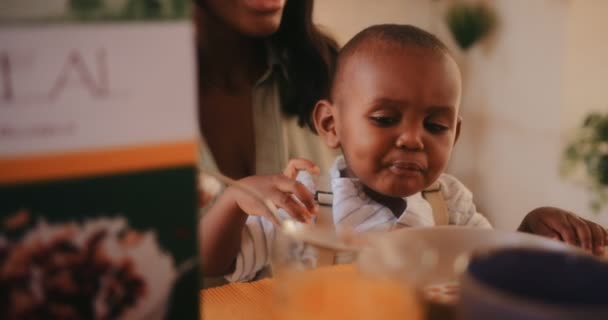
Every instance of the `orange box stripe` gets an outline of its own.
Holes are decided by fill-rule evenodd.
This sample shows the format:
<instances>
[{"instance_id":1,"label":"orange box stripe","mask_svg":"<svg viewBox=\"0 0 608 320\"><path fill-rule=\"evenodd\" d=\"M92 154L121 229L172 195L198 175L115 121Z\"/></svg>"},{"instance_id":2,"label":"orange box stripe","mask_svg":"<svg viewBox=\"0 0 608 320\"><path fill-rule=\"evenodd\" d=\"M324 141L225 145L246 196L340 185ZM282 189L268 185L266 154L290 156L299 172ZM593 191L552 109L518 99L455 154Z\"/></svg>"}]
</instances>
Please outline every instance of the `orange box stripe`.
<instances>
[{"instance_id":1,"label":"orange box stripe","mask_svg":"<svg viewBox=\"0 0 608 320\"><path fill-rule=\"evenodd\" d=\"M125 147L40 155L34 155L12 158L0 158L0 184L15 183L20 183L61 178L71 178L81 176L108 174L124 172L195 164L197 155L197 144L193 141L179 142Z\"/></svg>"}]
</instances>

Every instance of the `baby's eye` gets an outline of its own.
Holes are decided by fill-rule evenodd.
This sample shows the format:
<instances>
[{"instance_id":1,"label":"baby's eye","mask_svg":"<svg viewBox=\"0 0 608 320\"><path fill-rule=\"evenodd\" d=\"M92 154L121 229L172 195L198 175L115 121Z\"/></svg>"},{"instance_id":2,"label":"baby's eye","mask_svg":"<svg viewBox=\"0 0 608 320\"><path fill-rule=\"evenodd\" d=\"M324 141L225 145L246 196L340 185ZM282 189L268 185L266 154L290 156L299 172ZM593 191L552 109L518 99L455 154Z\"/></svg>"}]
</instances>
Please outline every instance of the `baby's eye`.
<instances>
[{"instance_id":1,"label":"baby's eye","mask_svg":"<svg viewBox=\"0 0 608 320\"><path fill-rule=\"evenodd\" d=\"M425 127L430 133L437 134L442 133L448 130L449 128L450 127L437 123L427 123L426 122Z\"/></svg>"},{"instance_id":2,"label":"baby's eye","mask_svg":"<svg viewBox=\"0 0 608 320\"><path fill-rule=\"evenodd\" d=\"M387 127L397 123L400 120L396 117L390 116L370 116L369 119L377 125L383 127Z\"/></svg>"}]
</instances>

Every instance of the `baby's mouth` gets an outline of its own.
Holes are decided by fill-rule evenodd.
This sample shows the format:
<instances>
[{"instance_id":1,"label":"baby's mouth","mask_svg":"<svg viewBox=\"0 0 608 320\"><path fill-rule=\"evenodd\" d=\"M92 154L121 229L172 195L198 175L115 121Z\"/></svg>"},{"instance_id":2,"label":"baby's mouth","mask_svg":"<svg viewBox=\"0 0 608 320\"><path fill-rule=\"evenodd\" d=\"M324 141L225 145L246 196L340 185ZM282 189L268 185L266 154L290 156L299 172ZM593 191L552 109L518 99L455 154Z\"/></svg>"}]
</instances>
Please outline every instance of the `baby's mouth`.
<instances>
[{"instance_id":1,"label":"baby's mouth","mask_svg":"<svg viewBox=\"0 0 608 320\"><path fill-rule=\"evenodd\" d=\"M424 167L419 164L415 162L403 161L396 161L391 163L389 167L390 171L397 175L404 176L421 176L424 172Z\"/></svg>"}]
</instances>

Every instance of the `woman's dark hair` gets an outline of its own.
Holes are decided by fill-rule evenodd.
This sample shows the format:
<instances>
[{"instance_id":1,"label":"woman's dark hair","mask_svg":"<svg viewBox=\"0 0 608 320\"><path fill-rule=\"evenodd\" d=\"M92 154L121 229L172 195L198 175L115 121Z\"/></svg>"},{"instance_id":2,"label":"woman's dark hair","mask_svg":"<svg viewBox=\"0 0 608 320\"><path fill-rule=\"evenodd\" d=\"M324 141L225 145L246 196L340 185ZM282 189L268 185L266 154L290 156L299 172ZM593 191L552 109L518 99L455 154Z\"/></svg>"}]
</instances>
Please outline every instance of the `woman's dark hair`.
<instances>
[{"instance_id":1,"label":"woman's dark hair","mask_svg":"<svg viewBox=\"0 0 608 320\"><path fill-rule=\"evenodd\" d=\"M313 14L314 0L288 0L285 5L281 22L278 30L270 38L286 69L288 79L280 78L279 85L282 109L283 113L288 116L297 116L299 126L307 125L311 130L315 131L311 116L313 108L318 100L329 96L330 79L338 52L338 45L334 40L320 31L313 23ZM204 0L193 0L198 5L204 7Z\"/></svg>"},{"instance_id":2,"label":"woman's dark hair","mask_svg":"<svg viewBox=\"0 0 608 320\"><path fill-rule=\"evenodd\" d=\"M281 24L278 31L270 38L280 52L286 52L286 64L288 80L281 83L281 99L283 111L286 115L297 116L299 126L307 125L314 131L311 115L313 109L317 101L328 96L329 92L330 80L338 50L338 45L334 40L320 31L314 24L312 20L314 0L288 0L285 6Z\"/></svg>"}]
</instances>

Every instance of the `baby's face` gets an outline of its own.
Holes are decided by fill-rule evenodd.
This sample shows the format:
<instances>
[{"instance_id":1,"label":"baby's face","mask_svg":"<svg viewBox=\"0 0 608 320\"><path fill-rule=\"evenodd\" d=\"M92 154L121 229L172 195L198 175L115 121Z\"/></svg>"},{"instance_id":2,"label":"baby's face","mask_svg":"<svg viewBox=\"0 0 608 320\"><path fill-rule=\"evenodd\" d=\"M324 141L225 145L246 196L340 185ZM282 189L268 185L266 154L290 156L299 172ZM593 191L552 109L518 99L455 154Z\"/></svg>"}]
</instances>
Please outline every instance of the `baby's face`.
<instances>
[{"instance_id":1,"label":"baby's face","mask_svg":"<svg viewBox=\"0 0 608 320\"><path fill-rule=\"evenodd\" d=\"M381 194L393 197L405 197L418 192L431 185L445 169L459 130L458 111L461 91L460 74L456 63L446 55L427 49L408 47L379 51L369 54L357 54L348 60L338 80L340 85L334 93L334 103L336 132L351 175L360 179L363 184Z\"/></svg>"}]
</instances>

